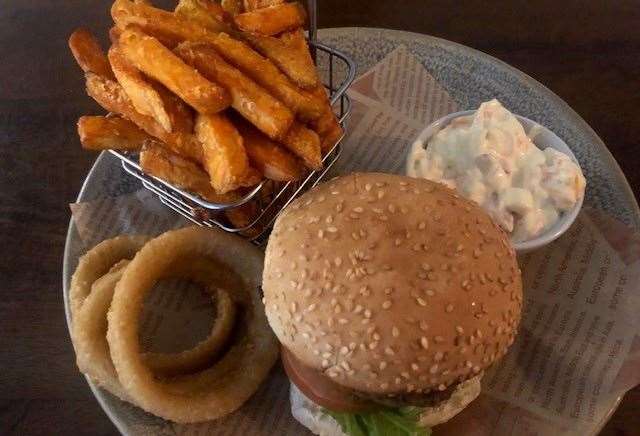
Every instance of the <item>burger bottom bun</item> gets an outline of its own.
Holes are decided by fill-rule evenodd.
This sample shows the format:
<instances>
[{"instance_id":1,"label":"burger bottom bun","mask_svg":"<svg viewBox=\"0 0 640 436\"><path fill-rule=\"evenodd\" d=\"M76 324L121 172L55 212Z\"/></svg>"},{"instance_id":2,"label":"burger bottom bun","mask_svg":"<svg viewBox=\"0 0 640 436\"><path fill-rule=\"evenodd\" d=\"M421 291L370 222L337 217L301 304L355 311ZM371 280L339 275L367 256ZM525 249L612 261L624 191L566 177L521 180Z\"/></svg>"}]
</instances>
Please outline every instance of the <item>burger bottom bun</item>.
<instances>
[{"instance_id":1,"label":"burger bottom bun","mask_svg":"<svg viewBox=\"0 0 640 436\"><path fill-rule=\"evenodd\" d=\"M316 435L325 436L347 436L342 430L339 424L330 416L324 413L322 408L304 395L292 382L290 388L290 398L292 414L297 421ZM420 417L420 424L426 427L431 427L448 421L460 412L480 394L482 374L458 384L449 399L433 407L424 407Z\"/></svg>"},{"instance_id":2,"label":"burger bottom bun","mask_svg":"<svg viewBox=\"0 0 640 436\"><path fill-rule=\"evenodd\" d=\"M480 395L482 374L458 384L449 399L438 404L432 407L425 407L420 416L420 424L426 427L431 427L446 422L462 411L465 407Z\"/></svg>"}]
</instances>

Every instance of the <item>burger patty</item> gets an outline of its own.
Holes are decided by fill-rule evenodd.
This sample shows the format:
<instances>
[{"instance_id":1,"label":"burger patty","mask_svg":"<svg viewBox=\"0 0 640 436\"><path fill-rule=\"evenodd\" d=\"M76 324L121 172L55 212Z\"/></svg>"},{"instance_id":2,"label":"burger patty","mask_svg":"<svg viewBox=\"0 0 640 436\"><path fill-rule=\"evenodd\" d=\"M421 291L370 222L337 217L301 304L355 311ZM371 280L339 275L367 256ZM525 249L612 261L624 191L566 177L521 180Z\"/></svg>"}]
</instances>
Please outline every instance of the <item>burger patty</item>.
<instances>
[{"instance_id":1,"label":"burger patty","mask_svg":"<svg viewBox=\"0 0 640 436\"><path fill-rule=\"evenodd\" d=\"M457 385L453 384L443 391L435 390L428 393L412 393L396 394L392 396L385 394L370 394L358 391L352 391L356 397L375 402L375 403L393 408L410 406L423 407L433 407L444 401L448 400L455 390Z\"/></svg>"}]
</instances>

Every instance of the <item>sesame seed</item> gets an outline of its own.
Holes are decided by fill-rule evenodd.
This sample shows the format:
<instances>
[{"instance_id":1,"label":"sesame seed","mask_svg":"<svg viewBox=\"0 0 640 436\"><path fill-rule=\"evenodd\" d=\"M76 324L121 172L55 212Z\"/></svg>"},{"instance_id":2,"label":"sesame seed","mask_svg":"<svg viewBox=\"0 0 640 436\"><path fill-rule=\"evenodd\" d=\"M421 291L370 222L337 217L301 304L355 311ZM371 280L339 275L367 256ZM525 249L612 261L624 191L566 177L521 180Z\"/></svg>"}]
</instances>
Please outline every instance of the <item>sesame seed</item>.
<instances>
[{"instance_id":1,"label":"sesame seed","mask_svg":"<svg viewBox=\"0 0 640 436\"><path fill-rule=\"evenodd\" d=\"M413 364L412 362L411 367L414 371L419 371L419 369L420 369L418 364L414 363Z\"/></svg>"},{"instance_id":2,"label":"sesame seed","mask_svg":"<svg viewBox=\"0 0 640 436\"><path fill-rule=\"evenodd\" d=\"M426 301L420 297L419 296L416 300L419 305L424 307L425 306L427 305Z\"/></svg>"},{"instance_id":3,"label":"sesame seed","mask_svg":"<svg viewBox=\"0 0 640 436\"><path fill-rule=\"evenodd\" d=\"M292 312L296 312L298 307L296 302L292 302L290 306Z\"/></svg>"},{"instance_id":4,"label":"sesame seed","mask_svg":"<svg viewBox=\"0 0 640 436\"><path fill-rule=\"evenodd\" d=\"M394 289L391 287L384 289L385 296L386 295L391 295L389 294L393 293Z\"/></svg>"},{"instance_id":5,"label":"sesame seed","mask_svg":"<svg viewBox=\"0 0 640 436\"><path fill-rule=\"evenodd\" d=\"M386 347L384 351L386 355L391 355L391 356L395 354L394 350L390 347Z\"/></svg>"},{"instance_id":6,"label":"sesame seed","mask_svg":"<svg viewBox=\"0 0 640 436\"><path fill-rule=\"evenodd\" d=\"M448 304L445 308L445 311L448 313L452 312L454 307L453 306L452 304Z\"/></svg>"},{"instance_id":7,"label":"sesame seed","mask_svg":"<svg viewBox=\"0 0 640 436\"><path fill-rule=\"evenodd\" d=\"M361 207L359 206L354 208L353 207L353 212L357 213L361 213L365 210Z\"/></svg>"},{"instance_id":8,"label":"sesame seed","mask_svg":"<svg viewBox=\"0 0 640 436\"><path fill-rule=\"evenodd\" d=\"M441 383L438 387L439 392L440 391L442 391L446 390L446 385L442 384Z\"/></svg>"},{"instance_id":9,"label":"sesame seed","mask_svg":"<svg viewBox=\"0 0 640 436\"><path fill-rule=\"evenodd\" d=\"M344 318L341 318L338 320L339 324L344 325L348 323L348 320Z\"/></svg>"},{"instance_id":10,"label":"sesame seed","mask_svg":"<svg viewBox=\"0 0 640 436\"><path fill-rule=\"evenodd\" d=\"M306 332L303 332L302 334L303 338L308 339L309 339L310 335Z\"/></svg>"},{"instance_id":11,"label":"sesame seed","mask_svg":"<svg viewBox=\"0 0 640 436\"><path fill-rule=\"evenodd\" d=\"M314 309L315 311L316 305L317 307L316 303L313 303L307 307L307 312L312 312Z\"/></svg>"},{"instance_id":12,"label":"sesame seed","mask_svg":"<svg viewBox=\"0 0 640 436\"><path fill-rule=\"evenodd\" d=\"M322 354L322 357L327 359L331 357L333 355L329 352L326 352Z\"/></svg>"},{"instance_id":13,"label":"sesame seed","mask_svg":"<svg viewBox=\"0 0 640 436\"><path fill-rule=\"evenodd\" d=\"M427 331L429 329L429 325L424 321L420 321L419 326L419 328L423 331Z\"/></svg>"},{"instance_id":14,"label":"sesame seed","mask_svg":"<svg viewBox=\"0 0 640 436\"><path fill-rule=\"evenodd\" d=\"M408 379L410 378L410 376L408 372L401 372L401 374L400 374L403 378Z\"/></svg>"},{"instance_id":15,"label":"sesame seed","mask_svg":"<svg viewBox=\"0 0 640 436\"><path fill-rule=\"evenodd\" d=\"M392 329L392 336L394 337L398 337L399 335L399 329L397 327L393 326Z\"/></svg>"},{"instance_id":16,"label":"sesame seed","mask_svg":"<svg viewBox=\"0 0 640 436\"><path fill-rule=\"evenodd\" d=\"M323 368L329 367L330 363L327 359L324 359L321 363Z\"/></svg>"},{"instance_id":17,"label":"sesame seed","mask_svg":"<svg viewBox=\"0 0 640 436\"><path fill-rule=\"evenodd\" d=\"M424 292L429 296L434 296L435 294L434 290L428 289Z\"/></svg>"},{"instance_id":18,"label":"sesame seed","mask_svg":"<svg viewBox=\"0 0 640 436\"><path fill-rule=\"evenodd\" d=\"M371 318L372 314L371 310L367 309L364 312L364 317L367 318Z\"/></svg>"},{"instance_id":19,"label":"sesame seed","mask_svg":"<svg viewBox=\"0 0 640 436\"><path fill-rule=\"evenodd\" d=\"M324 236L324 231L321 229L319 229L317 234L320 239L322 239Z\"/></svg>"},{"instance_id":20,"label":"sesame seed","mask_svg":"<svg viewBox=\"0 0 640 436\"><path fill-rule=\"evenodd\" d=\"M455 329L456 329L457 333L462 334L464 333L464 330L462 326L458 325Z\"/></svg>"},{"instance_id":21,"label":"sesame seed","mask_svg":"<svg viewBox=\"0 0 640 436\"><path fill-rule=\"evenodd\" d=\"M388 300L384 302L383 301L382 308L386 310L387 309L391 308L392 304L393 303L389 300Z\"/></svg>"},{"instance_id":22,"label":"sesame seed","mask_svg":"<svg viewBox=\"0 0 640 436\"><path fill-rule=\"evenodd\" d=\"M357 304L353 311L354 313L359 314L363 309L363 307L362 306L358 304L358 306Z\"/></svg>"},{"instance_id":23,"label":"sesame seed","mask_svg":"<svg viewBox=\"0 0 640 436\"><path fill-rule=\"evenodd\" d=\"M438 366L439 365L435 364L433 365L429 368L429 372L432 374L434 374L436 373L438 369Z\"/></svg>"},{"instance_id":24,"label":"sesame seed","mask_svg":"<svg viewBox=\"0 0 640 436\"><path fill-rule=\"evenodd\" d=\"M434 357L434 361L438 362L442 360L444 356L443 352L440 351L436 352L436 353Z\"/></svg>"},{"instance_id":25,"label":"sesame seed","mask_svg":"<svg viewBox=\"0 0 640 436\"><path fill-rule=\"evenodd\" d=\"M368 344L368 348L371 350L375 349L378 345L378 342L376 341L374 341Z\"/></svg>"},{"instance_id":26,"label":"sesame seed","mask_svg":"<svg viewBox=\"0 0 640 436\"><path fill-rule=\"evenodd\" d=\"M339 230L336 227L332 226L325 229L330 233L335 233Z\"/></svg>"},{"instance_id":27,"label":"sesame seed","mask_svg":"<svg viewBox=\"0 0 640 436\"><path fill-rule=\"evenodd\" d=\"M343 366L341 367L348 371L352 369L351 368L348 362L344 361L342 361L340 365Z\"/></svg>"},{"instance_id":28,"label":"sesame seed","mask_svg":"<svg viewBox=\"0 0 640 436\"><path fill-rule=\"evenodd\" d=\"M444 342L444 338L441 336L436 336L435 335L434 340L436 343L440 343Z\"/></svg>"},{"instance_id":29,"label":"sesame seed","mask_svg":"<svg viewBox=\"0 0 640 436\"><path fill-rule=\"evenodd\" d=\"M427 350L429 347L429 342L427 338L425 337L421 337L420 342L421 345L423 349Z\"/></svg>"},{"instance_id":30,"label":"sesame seed","mask_svg":"<svg viewBox=\"0 0 640 436\"><path fill-rule=\"evenodd\" d=\"M396 238L394 242L395 247L396 246L400 246L402 241L401 240L400 238Z\"/></svg>"},{"instance_id":31,"label":"sesame seed","mask_svg":"<svg viewBox=\"0 0 640 436\"><path fill-rule=\"evenodd\" d=\"M479 373L480 371L480 367L478 366L474 366L473 368L473 372L475 373Z\"/></svg>"},{"instance_id":32,"label":"sesame seed","mask_svg":"<svg viewBox=\"0 0 640 436\"><path fill-rule=\"evenodd\" d=\"M418 226L417 226L419 230L424 230L426 226L426 223L422 221L418 223Z\"/></svg>"}]
</instances>

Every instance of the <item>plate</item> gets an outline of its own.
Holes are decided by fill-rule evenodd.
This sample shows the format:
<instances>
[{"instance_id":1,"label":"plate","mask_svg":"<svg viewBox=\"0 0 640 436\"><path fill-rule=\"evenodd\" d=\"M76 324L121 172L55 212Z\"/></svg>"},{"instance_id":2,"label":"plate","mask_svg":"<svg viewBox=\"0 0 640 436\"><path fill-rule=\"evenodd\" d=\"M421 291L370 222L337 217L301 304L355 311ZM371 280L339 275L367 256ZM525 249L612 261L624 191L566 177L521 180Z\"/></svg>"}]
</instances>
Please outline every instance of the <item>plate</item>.
<instances>
[{"instance_id":1,"label":"plate","mask_svg":"<svg viewBox=\"0 0 640 436\"><path fill-rule=\"evenodd\" d=\"M368 70L399 45L405 44L458 103L461 110L475 108L482 102L496 97L513 111L536 121L552 130L566 142L576 155L588 181L585 204L603 210L635 229L640 230L640 212L633 194L621 170L604 144L591 128L565 103L548 89L525 74L488 55L461 45L425 35L382 29L356 28L341 28L319 30L319 39L324 43L344 51L356 61L359 74ZM78 197L79 202L131 193L141 188L137 180L125 175L116 158L107 153L101 153L87 176ZM176 434L176 428L120 401L89 383L98 401L121 433L129 435L146 434ZM63 263L63 286L66 316L69 323L68 298L68 284L80 256L85 249L72 220L68 230ZM279 415L288 415L289 411L278 411ZM303 433L300 426L297 434Z\"/></svg>"}]
</instances>

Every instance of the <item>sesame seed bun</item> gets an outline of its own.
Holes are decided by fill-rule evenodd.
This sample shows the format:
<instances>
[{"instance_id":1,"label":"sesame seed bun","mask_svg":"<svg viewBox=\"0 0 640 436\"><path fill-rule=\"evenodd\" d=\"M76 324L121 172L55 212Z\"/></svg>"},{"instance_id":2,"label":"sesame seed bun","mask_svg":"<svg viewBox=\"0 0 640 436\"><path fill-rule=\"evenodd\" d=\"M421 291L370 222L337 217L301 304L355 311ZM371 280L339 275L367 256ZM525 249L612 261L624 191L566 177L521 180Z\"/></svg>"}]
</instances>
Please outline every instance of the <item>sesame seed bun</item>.
<instances>
[{"instance_id":1,"label":"sesame seed bun","mask_svg":"<svg viewBox=\"0 0 640 436\"><path fill-rule=\"evenodd\" d=\"M476 376L507 352L514 339L521 316L522 288L520 271L507 236L480 207L441 185L425 180L386 174L363 173L337 178L310 190L285 209L276 222L266 250L263 284L266 312L271 326L281 342L303 363L322 372L338 384L361 392L395 395L443 390L452 385Z\"/></svg>"}]
</instances>

